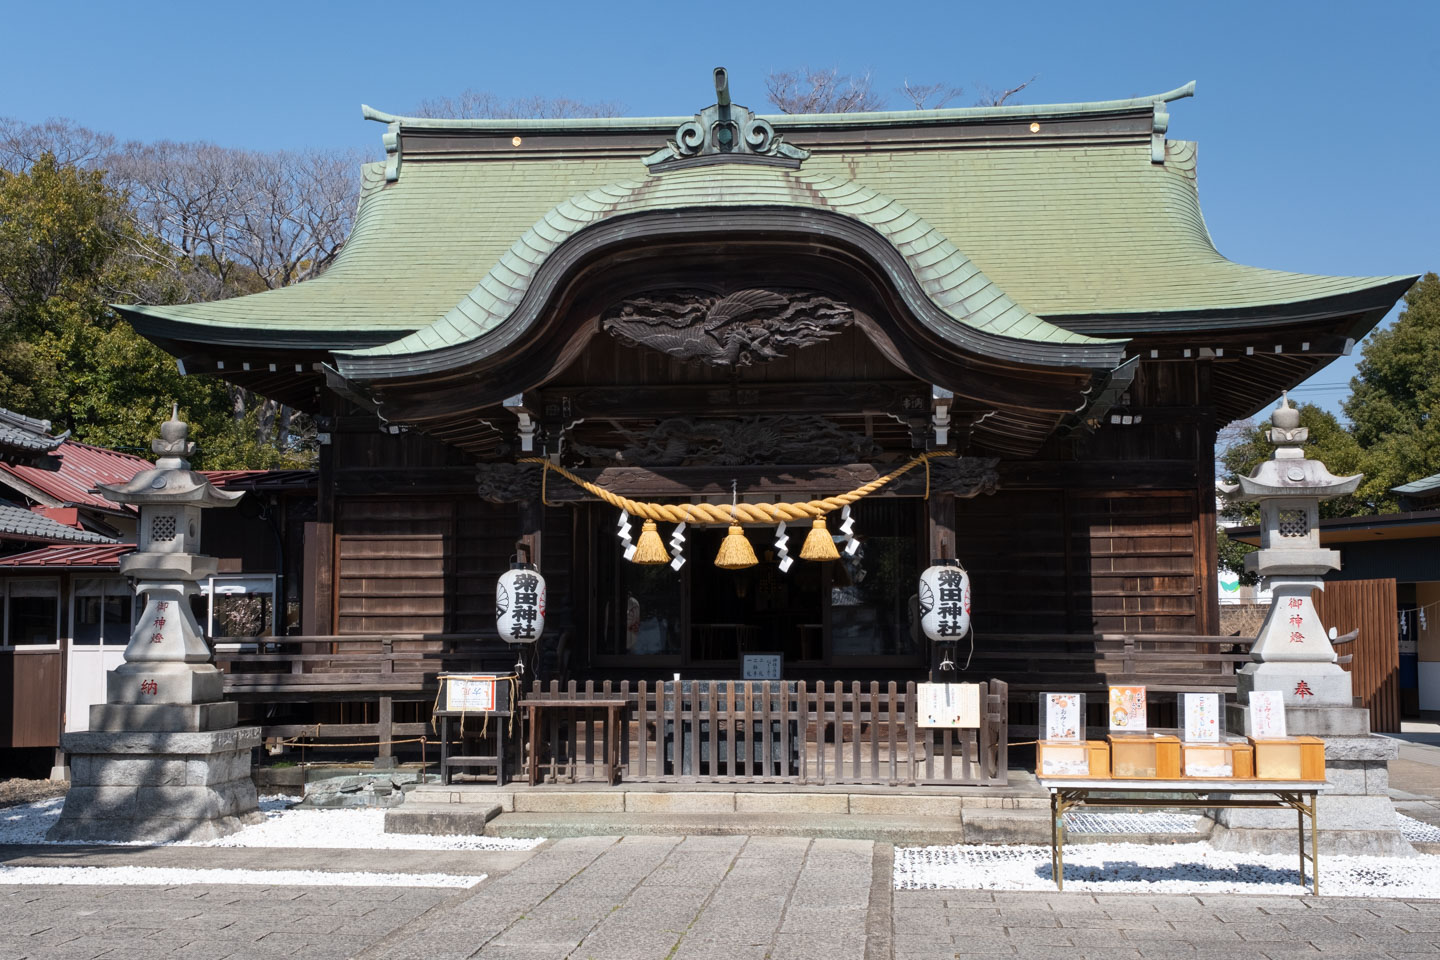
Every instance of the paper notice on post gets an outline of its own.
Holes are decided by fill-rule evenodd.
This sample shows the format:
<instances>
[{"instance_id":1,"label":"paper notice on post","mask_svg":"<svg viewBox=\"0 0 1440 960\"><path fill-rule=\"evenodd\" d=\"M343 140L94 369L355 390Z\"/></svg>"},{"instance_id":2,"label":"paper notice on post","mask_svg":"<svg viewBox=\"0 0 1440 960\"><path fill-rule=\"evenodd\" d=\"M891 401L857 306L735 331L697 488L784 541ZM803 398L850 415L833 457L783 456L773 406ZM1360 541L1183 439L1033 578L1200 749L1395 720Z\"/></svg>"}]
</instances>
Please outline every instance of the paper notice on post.
<instances>
[{"instance_id":1,"label":"paper notice on post","mask_svg":"<svg viewBox=\"0 0 1440 960\"><path fill-rule=\"evenodd\" d=\"M917 685L917 727L979 728L980 724L980 700L978 684L921 683Z\"/></svg>"}]
</instances>

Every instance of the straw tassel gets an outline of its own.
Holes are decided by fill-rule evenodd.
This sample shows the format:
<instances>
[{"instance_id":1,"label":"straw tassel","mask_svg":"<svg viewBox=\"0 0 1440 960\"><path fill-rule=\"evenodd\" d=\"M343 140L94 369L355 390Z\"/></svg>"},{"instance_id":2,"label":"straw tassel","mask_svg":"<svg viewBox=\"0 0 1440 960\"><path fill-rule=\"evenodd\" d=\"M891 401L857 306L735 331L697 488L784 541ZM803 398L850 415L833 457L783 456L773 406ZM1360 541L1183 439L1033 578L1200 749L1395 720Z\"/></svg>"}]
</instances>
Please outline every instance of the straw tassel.
<instances>
[{"instance_id":1,"label":"straw tassel","mask_svg":"<svg viewBox=\"0 0 1440 960\"><path fill-rule=\"evenodd\" d=\"M659 565L669 563L671 558L666 551L657 529L656 523L652 520L646 520L643 525L642 530L632 561L637 564L644 565Z\"/></svg>"},{"instance_id":2,"label":"straw tassel","mask_svg":"<svg viewBox=\"0 0 1440 960\"><path fill-rule=\"evenodd\" d=\"M743 569L757 564L757 557L741 526L731 524L716 559L716 566L722 569L732 570Z\"/></svg>"},{"instance_id":3,"label":"straw tassel","mask_svg":"<svg viewBox=\"0 0 1440 960\"><path fill-rule=\"evenodd\" d=\"M816 561L825 561L839 559L839 553L829 532L824 517L818 517L813 520L812 527L805 540L800 555L802 559Z\"/></svg>"}]
</instances>

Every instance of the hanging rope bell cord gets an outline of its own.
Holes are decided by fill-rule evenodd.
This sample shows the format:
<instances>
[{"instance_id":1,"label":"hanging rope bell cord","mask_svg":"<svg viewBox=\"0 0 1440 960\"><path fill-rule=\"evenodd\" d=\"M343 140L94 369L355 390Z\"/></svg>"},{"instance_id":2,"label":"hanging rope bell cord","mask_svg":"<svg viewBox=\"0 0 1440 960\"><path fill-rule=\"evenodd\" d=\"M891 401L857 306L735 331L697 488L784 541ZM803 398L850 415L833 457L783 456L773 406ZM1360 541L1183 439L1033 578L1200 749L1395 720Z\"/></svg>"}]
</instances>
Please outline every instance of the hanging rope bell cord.
<instances>
[{"instance_id":1,"label":"hanging rope bell cord","mask_svg":"<svg viewBox=\"0 0 1440 960\"><path fill-rule=\"evenodd\" d=\"M892 471L846 493L818 500L787 503L740 503L732 505L697 503L663 504L631 500L584 480L569 470L540 457L524 458L517 462L540 464L544 470L556 472L599 499L643 520L696 525L791 522L802 519L815 519L853 503L874 492L917 466L927 465L931 459L956 456L954 451L942 450L921 454Z\"/></svg>"}]
</instances>

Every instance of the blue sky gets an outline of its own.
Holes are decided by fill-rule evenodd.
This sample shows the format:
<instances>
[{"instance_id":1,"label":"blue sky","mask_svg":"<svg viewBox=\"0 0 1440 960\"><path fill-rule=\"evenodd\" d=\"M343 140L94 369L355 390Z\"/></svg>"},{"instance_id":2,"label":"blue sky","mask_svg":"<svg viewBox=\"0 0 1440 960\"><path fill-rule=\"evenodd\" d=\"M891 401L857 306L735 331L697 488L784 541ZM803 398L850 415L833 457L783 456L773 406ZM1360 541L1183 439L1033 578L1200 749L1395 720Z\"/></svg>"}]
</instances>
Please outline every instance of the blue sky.
<instances>
[{"instance_id":1,"label":"blue sky","mask_svg":"<svg viewBox=\"0 0 1440 960\"><path fill-rule=\"evenodd\" d=\"M619 102L632 115L688 115L713 100L709 68L728 66L735 100L765 111L764 74L805 65L871 73L883 92L909 81L1005 87L1038 73L1023 102L1067 102L1144 95L1197 80L1198 97L1172 105L1170 136L1200 142L1200 189L1208 224L1221 252L1240 263L1317 273L1398 274L1440 270L1440 193L1435 184L1440 100L1440 2L1057 3L683 3L391 3L63 3L6 5L6 81L0 88L0 114L31 121L60 115L128 139L201 139L257 149L358 146L379 151L380 126L360 120L359 103L402 113L423 99L472 88L506 96L537 94ZM1315 377L1299 396L1334 409L1344 397L1354 361L1341 360Z\"/></svg>"}]
</instances>

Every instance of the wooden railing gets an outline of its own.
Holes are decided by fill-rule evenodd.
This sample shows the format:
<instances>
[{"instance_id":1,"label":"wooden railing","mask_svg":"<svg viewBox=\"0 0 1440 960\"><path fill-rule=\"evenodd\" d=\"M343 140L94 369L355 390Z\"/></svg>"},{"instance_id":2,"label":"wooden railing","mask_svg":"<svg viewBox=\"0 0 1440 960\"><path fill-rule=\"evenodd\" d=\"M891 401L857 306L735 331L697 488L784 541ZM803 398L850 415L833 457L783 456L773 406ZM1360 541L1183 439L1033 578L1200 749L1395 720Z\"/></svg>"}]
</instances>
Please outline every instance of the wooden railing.
<instances>
[{"instance_id":1,"label":"wooden railing","mask_svg":"<svg viewBox=\"0 0 1440 960\"><path fill-rule=\"evenodd\" d=\"M225 699L271 705L326 703L374 704L374 721L325 723L271 722L261 724L263 738L299 738L321 745L326 741L376 741L379 757L393 756L392 742L431 735L428 709L423 709L425 720L410 722L395 721L396 703L429 704L435 696L438 672L476 672L496 669L494 642L487 645L473 635L345 635L215 639L217 665L223 670Z\"/></svg>"},{"instance_id":2,"label":"wooden railing","mask_svg":"<svg viewBox=\"0 0 1440 960\"><path fill-rule=\"evenodd\" d=\"M617 698L629 701L619 730L622 778L631 782L715 782L819 784L907 784L1002 785L1007 781L1007 685L999 680L981 683L981 726L977 729L917 728L915 683L897 684L785 681L692 681L673 682L534 684L525 696L551 702ZM539 731L541 769L546 782L603 779L603 725L588 711L551 710L545 712L546 729Z\"/></svg>"},{"instance_id":3,"label":"wooden railing","mask_svg":"<svg viewBox=\"0 0 1440 960\"><path fill-rule=\"evenodd\" d=\"M1055 690L1102 692L1110 684L1140 684L1155 692L1234 692L1236 667L1250 661L1249 651L1256 638L1183 635L1134 634L1076 635L1067 634L996 635L978 640L969 672L1007 677L1016 692Z\"/></svg>"}]
</instances>

